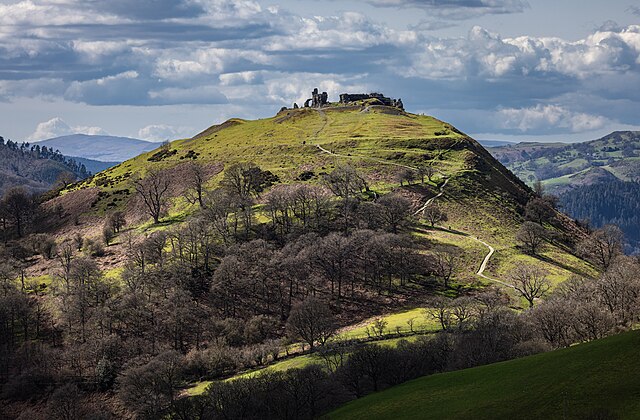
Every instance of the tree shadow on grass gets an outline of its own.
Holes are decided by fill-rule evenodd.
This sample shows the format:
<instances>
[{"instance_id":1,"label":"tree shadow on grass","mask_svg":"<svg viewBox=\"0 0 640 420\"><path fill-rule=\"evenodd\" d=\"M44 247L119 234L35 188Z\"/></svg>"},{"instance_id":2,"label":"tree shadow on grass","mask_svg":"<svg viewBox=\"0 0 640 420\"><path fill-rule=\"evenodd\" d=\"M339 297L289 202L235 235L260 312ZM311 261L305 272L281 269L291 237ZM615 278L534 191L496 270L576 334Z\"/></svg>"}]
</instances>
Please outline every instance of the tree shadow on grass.
<instances>
[{"instance_id":1,"label":"tree shadow on grass","mask_svg":"<svg viewBox=\"0 0 640 420\"><path fill-rule=\"evenodd\" d=\"M568 265L559 261L554 260L548 257L541 255L530 255L533 257L541 261L552 265L565 270L582 277L589 278L591 277L591 275L570 265Z\"/></svg>"}]
</instances>

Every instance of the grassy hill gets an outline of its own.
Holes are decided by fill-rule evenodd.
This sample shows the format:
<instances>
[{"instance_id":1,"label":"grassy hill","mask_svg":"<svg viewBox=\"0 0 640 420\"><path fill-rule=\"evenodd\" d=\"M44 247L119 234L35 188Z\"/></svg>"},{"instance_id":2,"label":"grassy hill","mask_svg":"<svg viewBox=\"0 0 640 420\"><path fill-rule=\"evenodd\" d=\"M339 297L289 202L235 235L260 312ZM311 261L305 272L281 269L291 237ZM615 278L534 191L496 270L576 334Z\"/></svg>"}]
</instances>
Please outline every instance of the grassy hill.
<instances>
[{"instance_id":1,"label":"grassy hill","mask_svg":"<svg viewBox=\"0 0 640 420\"><path fill-rule=\"evenodd\" d=\"M634 331L552 352L480 367L421 378L349 403L327 416L331 419L383 419L387 418L454 419L634 419L640 418L640 360L637 355L640 344L640 332Z\"/></svg>"},{"instance_id":2,"label":"grassy hill","mask_svg":"<svg viewBox=\"0 0 640 420\"><path fill-rule=\"evenodd\" d=\"M492 243L497 252L487 266L487 275L505 276L516 263L527 261L545 266L554 282L562 281L572 274L591 275L595 271L558 243L548 246L541 259L532 259L514 247L514 237L531 192L525 184L507 170L478 143L451 125L432 117L402 112L394 108L364 105L315 109L285 109L273 117L254 121L234 119L209 128L193 138L173 141L166 150L153 150L100 173L62 193L53 203L64 205L69 213L80 212L90 235L92 226L100 222L105 214L118 209L126 212L131 225L143 231L164 229L183 220L197 208L187 203L182 194L187 187L184 179L187 165L194 162L205 168L208 178L206 187L215 188L222 178L224 166L247 160L277 175L281 183L307 182L320 184L323 175L333 170L337 165L350 164L364 174L372 191L381 194L395 190L412 199L417 210L425 200L436 195L447 178L447 185L438 201L448 214L448 231L430 231L428 237L433 243L456 247L468 257L465 282L478 281L474 274L488 249L473 237ZM173 196L169 213L160 225L151 225L135 192L132 181L151 170L168 169L172 180L171 192ZM431 164L437 171L432 179L400 187L398 175L409 168L415 169ZM562 219L568 234L581 234L569 219Z\"/></svg>"}]
</instances>

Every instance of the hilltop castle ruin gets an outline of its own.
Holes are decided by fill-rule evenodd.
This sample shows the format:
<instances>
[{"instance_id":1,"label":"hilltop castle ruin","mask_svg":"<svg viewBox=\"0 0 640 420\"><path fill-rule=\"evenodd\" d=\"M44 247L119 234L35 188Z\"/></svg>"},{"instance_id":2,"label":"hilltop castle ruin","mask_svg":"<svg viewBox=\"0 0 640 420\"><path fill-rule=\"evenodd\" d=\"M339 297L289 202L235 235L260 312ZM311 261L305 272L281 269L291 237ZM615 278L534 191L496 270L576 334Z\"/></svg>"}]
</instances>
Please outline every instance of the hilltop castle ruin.
<instances>
[{"instance_id":1,"label":"hilltop castle ruin","mask_svg":"<svg viewBox=\"0 0 640 420\"><path fill-rule=\"evenodd\" d=\"M354 104L360 101L362 101L374 99L378 101L383 105L398 108L401 110L405 110L401 99L395 99L387 97L380 93L356 94L351 94L345 93L340 95L340 99L339 104L344 105ZM309 107L314 108L321 108L331 104L328 100L328 96L327 92L319 92L318 88L315 88L312 93L312 97L306 100L304 104L305 108ZM299 108L297 104L294 104L293 109Z\"/></svg>"}]
</instances>

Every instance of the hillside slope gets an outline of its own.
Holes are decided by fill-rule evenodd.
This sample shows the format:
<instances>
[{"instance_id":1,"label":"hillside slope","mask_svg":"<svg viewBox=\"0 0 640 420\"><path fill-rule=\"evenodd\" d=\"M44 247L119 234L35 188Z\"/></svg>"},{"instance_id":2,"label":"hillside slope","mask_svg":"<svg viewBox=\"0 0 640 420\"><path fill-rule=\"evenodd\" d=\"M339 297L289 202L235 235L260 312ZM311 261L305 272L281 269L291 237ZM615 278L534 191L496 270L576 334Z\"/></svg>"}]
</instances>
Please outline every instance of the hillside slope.
<instances>
[{"instance_id":1,"label":"hillside slope","mask_svg":"<svg viewBox=\"0 0 640 420\"><path fill-rule=\"evenodd\" d=\"M573 274L590 275L592 270L569 252L562 242L557 242L548 247L540 261L522 254L514 245L514 235L523 220L524 207L532 195L532 191L495 159L478 143L449 124L432 117L400 112L393 107L357 106L283 110L272 118L252 121L234 119L210 128L194 138L174 141L167 148L148 152L105 171L72 187L51 203L63 205L69 213L81 213L89 234L108 212L118 209L126 212L128 220L145 229L165 228L170 224L182 221L197 208L184 199L189 165L195 163L205 169L208 189L219 185L224 167L242 161L252 162L276 175L281 183L321 183L323 175L339 165L348 164L360 170L375 195L398 191L413 200L416 212L430 198L442 192L437 201L448 214L447 228L458 236L440 235L462 252L468 251L469 246L489 249L487 242L497 251L487 265L487 276L503 276L519 261L529 261L544 265L555 283ZM171 180L170 192L173 197L171 207L161 226L151 226L140 199L136 196L133 181L153 170L165 170ZM400 184L399 177L409 169L415 176L417 169L431 165L435 170L432 180ZM558 214L561 237L580 237L583 233L566 217Z\"/></svg>"},{"instance_id":2,"label":"hillside slope","mask_svg":"<svg viewBox=\"0 0 640 420\"><path fill-rule=\"evenodd\" d=\"M120 162L134 157L147 151L157 148L159 144L132 138L123 137L75 134L45 140L35 143L59 150L63 154L70 156L90 159L105 162Z\"/></svg>"},{"instance_id":3,"label":"hillside slope","mask_svg":"<svg viewBox=\"0 0 640 420\"><path fill-rule=\"evenodd\" d=\"M565 349L500 363L459 371L424 377L364 398L350 402L326 417L332 419L418 419L614 419L636 419L640 417L640 382L637 375L640 370L640 360L637 356L637 350L640 345L640 332L634 331Z\"/></svg>"}]
</instances>

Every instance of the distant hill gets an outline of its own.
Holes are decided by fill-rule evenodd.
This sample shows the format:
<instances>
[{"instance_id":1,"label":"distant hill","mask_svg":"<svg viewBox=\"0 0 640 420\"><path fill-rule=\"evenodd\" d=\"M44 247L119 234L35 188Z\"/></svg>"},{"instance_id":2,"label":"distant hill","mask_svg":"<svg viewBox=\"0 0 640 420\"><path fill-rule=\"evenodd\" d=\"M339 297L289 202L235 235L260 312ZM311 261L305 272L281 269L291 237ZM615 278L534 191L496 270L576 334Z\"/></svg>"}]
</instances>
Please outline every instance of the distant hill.
<instances>
[{"instance_id":1,"label":"distant hill","mask_svg":"<svg viewBox=\"0 0 640 420\"><path fill-rule=\"evenodd\" d=\"M71 156L75 161L82 164L86 167L87 171L91 173L91 174L95 174L105 170L116 165L121 162L113 161L110 162L106 161L101 161L84 158L75 156Z\"/></svg>"},{"instance_id":2,"label":"distant hill","mask_svg":"<svg viewBox=\"0 0 640 420\"><path fill-rule=\"evenodd\" d=\"M596 140L570 144L566 143L547 143L525 142L497 147L490 147L489 151L503 164L521 179L528 183L532 183L537 180L543 181L551 192L558 194L576 187L590 183L592 177L587 175L597 169L603 169L610 173L616 178L625 181L640 181L640 131L617 131Z\"/></svg>"},{"instance_id":3,"label":"distant hill","mask_svg":"<svg viewBox=\"0 0 640 420\"><path fill-rule=\"evenodd\" d=\"M487 147L499 147L518 144L515 142L499 140L477 140L482 146Z\"/></svg>"},{"instance_id":4,"label":"distant hill","mask_svg":"<svg viewBox=\"0 0 640 420\"><path fill-rule=\"evenodd\" d=\"M57 149L64 155L85 158L105 162L122 162L143 153L157 148L159 144L142 140L124 137L104 136L77 134L44 140L36 143L50 148Z\"/></svg>"},{"instance_id":5,"label":"distant hill","mask_svg":"<svg viewBox=\"0 0 640 420\"><path fill-rule=\"evenodd\" d=\"M49 189L59 180L66 178L67 182L85 178L90 174L83 162L67 157L55 150L37 145L31 145L27 143L20 144L0 137L0 197L8 190L13 187L23 187L32 192L43 192Z\"/></svg>"},{"instance_id":6,"label":"distant hill","mask_svg":"<svg viewBox=\"0 0 640 420\"><path fill-rule=\"evenodd\" d=\"M581 219L589 219L596 228L609 223L616 223L624 230L632 248L636 249L640 248L640 229L638 225L637 213L638 207L636 198L640 198L640 131L617 131L599 139L580 143L544 143L526 142L487 149L503 164L521 179L530 184L538 180L542 182L548 192L559 197L564 210L573 217ZM607 202L603 202L604 193L609 198ZM619 196L612 196L613 191L619 192Z\"/></svg>"},{"instance_id":7,"label":"distant hill","mask_svg":"<svg viewBox=\"0 0 640 420\"><path fill-rule=\"evenodd\" d=\"M633 331L564 349L509 361L464 370L423 377L351 402L324 417L330 419L413 418L460 419L640 419L640 405L638 401L638 382L637 373L640 367L637 351L640 341L640 333Z\"/></svg>"}]
</instances>

